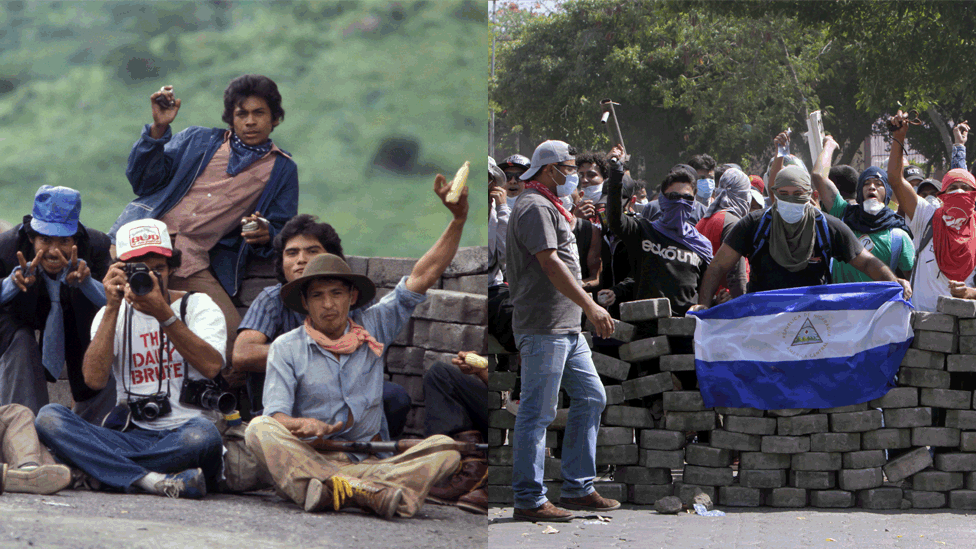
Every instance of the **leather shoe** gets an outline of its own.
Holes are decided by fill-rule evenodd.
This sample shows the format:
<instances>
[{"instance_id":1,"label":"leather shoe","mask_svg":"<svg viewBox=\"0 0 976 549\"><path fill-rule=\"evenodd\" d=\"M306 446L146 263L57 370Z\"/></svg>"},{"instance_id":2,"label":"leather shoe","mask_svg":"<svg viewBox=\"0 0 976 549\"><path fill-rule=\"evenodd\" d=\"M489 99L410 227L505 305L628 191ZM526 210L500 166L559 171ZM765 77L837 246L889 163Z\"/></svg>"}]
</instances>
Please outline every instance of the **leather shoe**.
<instances>
[{"instance_id":1,"label":"leather shoe","mask_svg":"<svg viewBox=\"0 0 976 549\"><path fill-rule=\"evenodd\" d=\"M560 498L559 502L559 506L568 509L586 511L607 511L617 509L621 506L620 502L615 500L602 497L599 493L595 491L586 496L578 498Z\"/></svg>"},{"instance_id":2,"label":"leather shoe","mask_svg":"<svg viewBox=\"0 0 976 549\"><path fill-rule=\"evenodd\" d=\"M523 509L515 508L513 512L513 520L518 521L541 522L569 522L574 518L574 514L558 508L548 501L541 506L534 509Z\"/></svg>"},{"instance_id":3,"label":"leather shoe","mask_svg":"<svg viewBox=\"0 0 976 549\"><path fill-rule=\"evenodd\" d=\"M468 512L485 515L488 515L487 497L487 493L485 489L479 488L464 495L458 500L457 507Z\"/></svg>"}]
</instances>

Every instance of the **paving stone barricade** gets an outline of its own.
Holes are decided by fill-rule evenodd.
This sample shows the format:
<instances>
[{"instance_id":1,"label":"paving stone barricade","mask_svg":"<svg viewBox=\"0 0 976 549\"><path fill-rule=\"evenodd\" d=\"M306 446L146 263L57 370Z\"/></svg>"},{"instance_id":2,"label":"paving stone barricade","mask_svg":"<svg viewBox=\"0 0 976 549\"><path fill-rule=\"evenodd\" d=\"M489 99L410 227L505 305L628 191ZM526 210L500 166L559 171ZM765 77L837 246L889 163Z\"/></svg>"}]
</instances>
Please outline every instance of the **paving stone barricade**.
<instances>
[{"instance_id":1,"label":"paving stone barricade","mask_svg":"<svg viewBox=\"0 0 976 549\"><path fill-rule=\"evenodd\" d=\"M424 435L424 400L422 376L437 361L448 361L460 351L486 352L485 341L487 320L486 305L490 257L486 246L460 248L443 275L428 293L428 299L418 307L397 339L385 349L386 377L407 389L413 404L403 436L410 438ZM375 257L347 256L346 260L353 272L366 275L377 285L377 300L391 292L402 277L410 274L418 259ZM236 299L241 316L265 287L277 284L272 260L252 262ZM70 390L65 379L49 386L50 401L72 406Z\"/></svg>"},{"instance_id":2,"label":"paving stone barricade","mask_svg":"<svg viewBox=\"0 0 976 549\"><path fill-rule=\"evenodd\" d=\"M602 495L634 504L651 505L662 497L676 495L688 506L699 488L721 507L794 507L890 509L976 509L976 312L976 301L941 297L937 313L913 313L915 337L899 369L895 386L883 397L868 402L828 409L763 410L748 408L706 408L694 384L694 318L671 318L667 299L640 301L622 305L614 336L622 344L594 348L593 360L606 388L607 404L598 436L596 457L598 469L613 466L612 480L596 483ZM488 492L491 503L511 505L511 450L508 434L516 418L504 408L490 411ZM557 418L547 431L546 444L553 456L546 458L545 475L550 500L558 501L560 485L560 445L569 399L561 398ZM490 391L514 389L517 379L513 372L495 371Z\"/></svg>"}]
</instances>

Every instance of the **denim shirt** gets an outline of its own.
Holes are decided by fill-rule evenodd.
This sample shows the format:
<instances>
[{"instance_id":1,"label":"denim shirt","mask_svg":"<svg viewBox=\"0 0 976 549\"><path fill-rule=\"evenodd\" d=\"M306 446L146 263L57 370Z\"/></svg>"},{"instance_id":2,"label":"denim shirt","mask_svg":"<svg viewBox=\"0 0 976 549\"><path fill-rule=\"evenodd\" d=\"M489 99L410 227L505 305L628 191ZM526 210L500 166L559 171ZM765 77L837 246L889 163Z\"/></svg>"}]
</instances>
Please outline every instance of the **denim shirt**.
<instances>
[{"instance_id":1,"label":"denim shirt","mask_svg":"<svg viewBox=\"0 0 976 549\"><path fill-rule=\"evenodd\" d=\"M128 160L126 175L137 198L126 206L108 234L114 244L116 232L123 225L134 220L149 218L159 219L182 199L221 144L226 129L191 126L174 135L169 127L160 139L153 139L150 135L151 124L147 124L133 147ZM296 163L289 158L278 155L269 179L255 209L270 222L269 230L271 241L286 222L297 214L299 188ZM241 283L248 255L253 254L261 258L270 258L274 252L271 245L253 247L245 242L239 230L226 234L210 252L211 265L218 280L229 296L236 295Z\"/></svg>"},{"instance_id":2,"label":"denim shirt","mask_svg":"<svg viewBox=\"0 0 976 549\"><path fill-rule=\"evenodd\" d=\"M327 423L347 422L343 429L328 438L347 441L369 441L383 430L384 416L382 397L384 361L382 356L376 356L365 343L351 354L337 356L324 350L308 336L304 326L299 327L277 338L269 349L264 390L264 415L271 416L279 412L295 418L302 417L316 418ZM417 305L426 300L426 295L409 291L405 285L407 277L403 277L394 291L358 315L352 315L353 320L360 324L379 342L387 345L396 338L409 319ZM348 417L351 412L354 424L349 425Z\"/></svg>"},{"instance_id":3,"label":"denim shirt","mask_svg":"<svg viewBox=\"0 0 976 549\"><path fill-rule=\"evenodd\" d=\"M950 169L960 168L963 169L967 169L966 164L966 149L965 145L954 144L952 150L951 166Z\"/></svg>"}]
</instances>

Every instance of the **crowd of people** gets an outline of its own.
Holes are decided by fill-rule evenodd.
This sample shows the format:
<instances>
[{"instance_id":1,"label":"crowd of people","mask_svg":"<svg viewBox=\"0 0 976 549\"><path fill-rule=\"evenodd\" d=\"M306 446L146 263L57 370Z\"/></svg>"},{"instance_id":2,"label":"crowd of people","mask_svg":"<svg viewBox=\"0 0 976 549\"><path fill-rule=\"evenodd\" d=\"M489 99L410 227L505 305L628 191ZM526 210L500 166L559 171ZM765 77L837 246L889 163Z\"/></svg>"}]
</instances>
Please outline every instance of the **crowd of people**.
<instances>
[{"instance_id":1,"label":"crowd of people","mask_svg":"<svg viewBox=\"0 0 976 549\"><path fill-rule=\"evenodd\" d=\"M31 214L0 237L0 491L48 494L72 487L200 499L215 491L272 488L309 512L354 507L388 518L414 516L427 499L487 514L483 485L488 463L481 448L487 428L487 378L482 370L468 366L464 350L449 363L437 363L425 378L427 437L399 453L354 451L347 443L387 442L401 435L412 403L404 388L385 380L384 349L397 337L456 254L468 211L467 188L456 201L447 198L451 187L441 174L434 179L434 192L451 216L447 228L392 292L378 299L375 283L346 264L341 240L334 227L298 210L299 189L296 162L269 137L285 116L277 85L265 76L245 75L231 81L224 93L223 128L189 127L174 135L171 126L182 104L168 85L149 97L153 115L132 148L125 173L136 196L106 234L81 223L82 195L76 189L43 185L36 193ZM279 284L264 289L241 319L235 305L249 263L273 260ZM47 384L67 377L74 406L49 403ZM250 421L242 424L232 390L246 384Z\"/></svg>"},{"instance_id":2,"label":"crowd of people","mask_svg":"<svg viewBox=\"0 0 976 549\"><path fill-rule=\"evenodd\" d=\"M568 521L578 509L601 512L619 507L619 502L602 497L594 488L596 436L607 397L581 332L583 321L589 321L595 345L613 345L614 320L620 318L620 304L628 301L666 298L675 317L727 302L746 293L847 282L896 281L918 311L935 311L940 295L976 300L976 180L966 168L967 122L955 125L951 167L940 180L925 178L921 169L905 161L904 143L910 125L904 112L890 118L892 145L886 169L831 164L839 145L828 135L811 169L789 151L789 133L783 132L772 139L777 152L762 175L748 175L737 163L718 164L709 154L699 154L671 168L656 189L631 177L620 145L607 152L578 151L564 141L548 140L537 146L531 159L515 154L498 163L489 158L490 246L496 266L489 294L489 332L519 360L520 387L513 441L514 519L537 521ZM545 429L554 420L560 388L571 398L562 450L562 487L559 508L548 500L542 481ZM685 387L694 388L695 379L678 378Z\"/></svg>"}]
</instances>

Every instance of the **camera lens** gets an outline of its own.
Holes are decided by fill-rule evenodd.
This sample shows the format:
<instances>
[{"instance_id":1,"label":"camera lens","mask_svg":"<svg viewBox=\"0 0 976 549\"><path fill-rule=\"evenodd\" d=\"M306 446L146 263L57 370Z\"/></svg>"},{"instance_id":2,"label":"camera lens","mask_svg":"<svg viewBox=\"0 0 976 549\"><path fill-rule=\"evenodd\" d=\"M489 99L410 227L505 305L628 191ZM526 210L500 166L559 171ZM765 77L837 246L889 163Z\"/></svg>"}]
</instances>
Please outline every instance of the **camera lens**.
<instances>
[{"instance_id":1,"label":"camera lens","mask_svg":"<svg viewBox=\"0 0 976 549\"><path fill-rule=\"evenodd\" d=\"M201 394L200 401L201 407L209 410L218 411L223 414L228 414L236 409L237 404L235 396L230 393L217 391L208 389Z\"/></svg>"},{"instance_id":2,"label":"camera lens","mask_svg":"<svg viewBox=\"0 0 976 549\"><path fill-rule=\"evenodd\" d=\"M157 418L159 415L160 407L154 402L148 402L143 405L142 412L143 416L147 421L151 421Z\"/></svg>"},{"instance_id":3,"label":"camera lens","mask_svg":"<svg viewBox=\"0 0 976 549\"><path fill-rule=\"evenodd\" d=\"M128 282L130 287L134 294L141 296L148 294L152 289L153 285L153 281L149 274L145 272L136 272L129 275Z\"/></svg>"}]
</instances>

